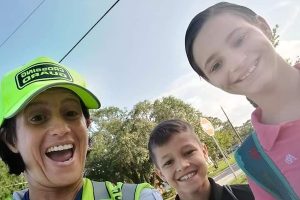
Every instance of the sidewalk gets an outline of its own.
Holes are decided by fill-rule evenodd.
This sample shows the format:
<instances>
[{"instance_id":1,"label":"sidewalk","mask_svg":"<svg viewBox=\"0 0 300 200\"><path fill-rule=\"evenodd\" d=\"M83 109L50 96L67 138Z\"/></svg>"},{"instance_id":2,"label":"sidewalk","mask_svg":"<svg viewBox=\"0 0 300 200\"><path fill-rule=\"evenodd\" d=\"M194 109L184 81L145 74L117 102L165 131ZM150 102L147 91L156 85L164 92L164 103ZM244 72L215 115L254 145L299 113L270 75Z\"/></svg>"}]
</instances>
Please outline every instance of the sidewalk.
<instances>
[{"instance_id":1,"label":"sidewalk","mask_svg":"<svg viewBox=\"0 0 300 200\"><path fill-rule=\"evenodd\" d=\"M220 184L221 185L229 184L231 181L235 179L235 177L233 173L231 173L226 176L216 181L216 183ZM242 174L243 173L245 173L240 169L239 169L235 171L236 176L238 176ZM214 179L216 178L215 176Z\"/></svg>"}]
</instances>

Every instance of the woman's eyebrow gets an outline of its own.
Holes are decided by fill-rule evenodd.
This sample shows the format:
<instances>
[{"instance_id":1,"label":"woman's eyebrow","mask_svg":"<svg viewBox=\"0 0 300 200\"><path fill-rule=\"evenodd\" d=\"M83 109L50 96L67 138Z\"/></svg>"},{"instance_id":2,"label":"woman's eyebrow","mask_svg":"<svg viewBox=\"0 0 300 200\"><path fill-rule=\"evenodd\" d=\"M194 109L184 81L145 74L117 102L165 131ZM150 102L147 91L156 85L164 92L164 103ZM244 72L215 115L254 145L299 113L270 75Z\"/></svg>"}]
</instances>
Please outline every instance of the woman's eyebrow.
<instances>
[{"instance_id":1,"label":"woman's eyebrow","mask_svg":"<svg viewBox=\"0 0 300 200\"><path fill-rule=\"evenodd\" d=\"M33 102L29 102L26 106L24 110L26 110L31 107L40 106L47 105L47 102L43 101L37 101L35 102L34 100Z\"/></svg>"},{"instance_id":2,"label":"woman's eyebrow","mask_svg":"<svg viewBox=\"0 0 300 200\"><path fill-rule=\"evenodd\" d=\"M68 102L72 102L80 104L80 100L74 97L68 97L64 99L63 98L62 103Z\"/></svg>"}]
</instances>

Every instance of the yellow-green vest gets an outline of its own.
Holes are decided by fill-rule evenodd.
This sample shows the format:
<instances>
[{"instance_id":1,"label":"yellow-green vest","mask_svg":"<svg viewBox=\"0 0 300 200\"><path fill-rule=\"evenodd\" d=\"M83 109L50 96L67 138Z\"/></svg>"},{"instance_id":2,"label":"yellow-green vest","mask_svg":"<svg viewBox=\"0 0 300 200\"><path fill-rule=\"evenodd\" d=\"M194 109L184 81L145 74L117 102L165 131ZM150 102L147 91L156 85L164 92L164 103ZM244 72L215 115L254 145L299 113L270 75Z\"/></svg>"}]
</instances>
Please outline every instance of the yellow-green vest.
<instances>
[{"instance_id":1,"label":"yellow-green vest","mask_svg":"<svg viewBox=\"0 0 300 200\"><path fill-rule=\"evenodd\" d=\"M150 184L146 183L134 184L126 184L119 182L116 184L107 181L103 182L98 182L92 181L86 178L84 178L83 188L82 195L82 200L138 200L140 199L140 195L143 189L146 188L153 188Z\"/></svg>"}]
</instances>

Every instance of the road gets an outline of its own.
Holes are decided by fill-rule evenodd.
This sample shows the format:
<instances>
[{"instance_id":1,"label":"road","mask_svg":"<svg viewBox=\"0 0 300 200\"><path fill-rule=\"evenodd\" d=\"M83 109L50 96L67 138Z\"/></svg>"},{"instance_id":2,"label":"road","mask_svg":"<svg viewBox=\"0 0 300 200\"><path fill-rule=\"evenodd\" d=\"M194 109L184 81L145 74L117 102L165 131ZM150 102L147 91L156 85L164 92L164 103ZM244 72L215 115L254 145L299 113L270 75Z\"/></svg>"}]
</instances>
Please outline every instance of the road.
<instances>
[{"instance_id":1,"label":"road","mask_svg":"<svg viewBox=\"0 0 300 200\"><path fill-rule=\"evenodd\" d=\"M237 164L235 164L231 165L231 166L234 172L234 175L233 173L229 167L225 169L225 170L215 177L212 178L219 184L222 185L230 183L235 177L235 175L237 176L243 173L242 171Z\"/></svg>"}]
</instances>

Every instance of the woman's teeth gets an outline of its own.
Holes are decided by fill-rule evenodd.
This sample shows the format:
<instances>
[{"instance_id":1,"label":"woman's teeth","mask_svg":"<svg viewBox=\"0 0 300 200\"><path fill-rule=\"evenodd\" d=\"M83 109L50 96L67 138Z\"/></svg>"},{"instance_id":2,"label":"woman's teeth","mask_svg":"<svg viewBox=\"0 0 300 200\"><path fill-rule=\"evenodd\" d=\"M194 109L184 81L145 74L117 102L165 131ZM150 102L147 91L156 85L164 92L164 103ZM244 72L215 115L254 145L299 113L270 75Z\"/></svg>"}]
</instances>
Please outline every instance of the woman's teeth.
<instances>
[{"instance_id":1,"label":"woman's teeth","mask_svg":"<svg viewBox=\"0 0 300 200\"><path fill-rule=\"evenodd\" d=\"M46 153L48 153L56 151L61 151L71 149L73 148L73 144L67 144L63 145L53 146L47 149Z\"/></svg>"}]
</instances>

